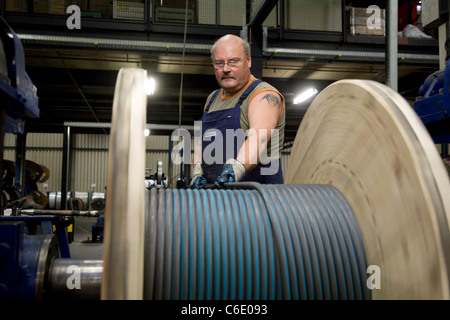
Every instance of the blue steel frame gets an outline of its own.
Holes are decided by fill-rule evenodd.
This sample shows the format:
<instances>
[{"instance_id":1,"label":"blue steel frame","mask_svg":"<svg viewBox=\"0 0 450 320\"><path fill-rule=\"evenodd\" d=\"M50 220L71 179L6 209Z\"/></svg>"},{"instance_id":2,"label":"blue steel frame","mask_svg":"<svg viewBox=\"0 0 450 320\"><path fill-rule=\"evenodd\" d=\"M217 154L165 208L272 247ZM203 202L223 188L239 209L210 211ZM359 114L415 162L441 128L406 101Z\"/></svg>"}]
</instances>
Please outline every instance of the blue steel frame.
<instances>
[{"instance_id":1,"label":"blue steel frame","mask_svg":"<svg viewBox=\"0 0 450 320\"><path fill-rule=\"evenodd\" d=\"M423 84L419 90L419 99L413 103L413 108L419 116L422 121L429 130L432 137L435 143L442 144L450 143L450 68L450 63L447 63L445 69L438 71L427 77Z\"/></svg>"}]
</instances>

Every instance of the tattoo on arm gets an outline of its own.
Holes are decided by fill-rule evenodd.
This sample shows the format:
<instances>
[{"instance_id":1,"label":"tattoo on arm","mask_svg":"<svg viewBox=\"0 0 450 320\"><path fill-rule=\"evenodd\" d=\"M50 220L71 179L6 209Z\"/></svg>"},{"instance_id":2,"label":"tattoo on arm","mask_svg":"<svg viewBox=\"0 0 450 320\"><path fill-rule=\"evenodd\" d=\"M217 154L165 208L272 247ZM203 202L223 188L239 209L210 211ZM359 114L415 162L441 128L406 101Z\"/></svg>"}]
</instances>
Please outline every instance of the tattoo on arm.
<instances>
[{"instance_id":1,"label":"tattoo on arm","mask_svg":"<svg viewBox=\"0 0 450 320\"><path fill-rule=\"evenodd\" d=\"M273 105L274 106L280 106L280 100L277 95L273 94L267 94L262 98L259 100L261 101L265 99L269 102L268 103Z\"/></svg>"}]
</instances>

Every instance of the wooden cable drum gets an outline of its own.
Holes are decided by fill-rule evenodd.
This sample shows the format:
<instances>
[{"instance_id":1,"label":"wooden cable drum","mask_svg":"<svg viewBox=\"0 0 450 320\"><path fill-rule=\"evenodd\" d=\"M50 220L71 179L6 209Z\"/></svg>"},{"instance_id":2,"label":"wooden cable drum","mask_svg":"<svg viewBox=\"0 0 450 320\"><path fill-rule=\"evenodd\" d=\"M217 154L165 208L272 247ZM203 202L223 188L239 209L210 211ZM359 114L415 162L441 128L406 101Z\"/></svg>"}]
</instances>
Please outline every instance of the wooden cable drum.
<instances>
[{"instance_id":1,"label":"wooden cable drum","mask_svg":"<svg viewBox=\"0 0 450 320\"><path fill-rule=\"evenodd\" d=\"M145 197L145 188L140 188L145 178L145 141L144 133L146 122L146 112L147 100L144 88L146 76L146 71L141 69L125 68L119 71L116 83L113 105L109 149L107 185L107 194L105 208L105 224L103 256L103 270L101 290L101 299L113 300L118 299L122 300L127 299L131 300L142 299L143 295L144 227Z\"/></svg>"},{"instance_id":2,"label":"wooden cable drum","mask_svg":"<svg viewBox=\"0 0 450 320\"><path fill-rule=\"evenodd\" d=\"M38 190L33 190L30 194L36 204L40 205L45 208L47 206L48 202L48 198L45 194Z\"/></svg>"},{"instance_id":3,"label":"wooden cable drum","mask_svg":"<svg viewBox=\"0 0 450 320\"><path fill-rule=\"evenodd\" d=\"M40 178L37 182L39 183L43 183L47 181L49 179L50 175L49 167L48 169L46 166L42 165L40 165L42 169L42 174Z\"/></svg>"},{"instance_id":4,"label":"wooden cable drum","mask_svg":"<svg viewBox=\"0 0 450 320\"><path fill-rule=\"evenodd\" d=\"M78 210L76 211L86 210L86 205L82 199L77 197L72 197L67 200L68 208L72 210Z\"/></svg>"},{"instance_id":5,"label":"wooden cable drum","mask_svg":"<svg viewBox=\"0 0 450 320\"><path fill-rule=\"evenodd\" d=\"M25 160L25 181L26 183L33 182L38 182L40 179L43 173L43 168L38 164L37 163L30 160Z\"/></svg>"},{"instance_id":6,"label":"wooden cable drum","mask_svg":"<svg viewBox=\"0 0 450 320\"><path fill-rule=\"evenodd\" d=\"M450 184L448 174L433 142L423 123L408 103L399 94L383 84L366 80L341 80L325 88L314 100L303 118L293 145L285 176L287 184L330 184L337 188L345 197L354 211L361 230L368 266L378 266L380 287L372 289L372 299L449 299L450 247Z\"/></svg>"}]
</instances>

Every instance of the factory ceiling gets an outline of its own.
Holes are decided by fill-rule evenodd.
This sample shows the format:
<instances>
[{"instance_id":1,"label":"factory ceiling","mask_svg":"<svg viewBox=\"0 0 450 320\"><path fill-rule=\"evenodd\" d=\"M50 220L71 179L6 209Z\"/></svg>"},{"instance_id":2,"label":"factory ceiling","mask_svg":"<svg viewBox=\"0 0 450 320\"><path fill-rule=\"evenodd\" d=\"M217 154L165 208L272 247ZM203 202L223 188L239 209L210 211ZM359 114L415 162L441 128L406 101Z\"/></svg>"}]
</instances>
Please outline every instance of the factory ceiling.
<instances>
[{"instance_id":1,"label":"factory ceiling","mask_svg":"<svg viewBox=\"0 0 450 320\"><path fill-rule=\"evenodd\" d=\"M155 94L148 97L147 123L171 126L190 126L201 117L204 103L209 93L218 88L210 62L209 49L215 39L227 33L241 34L243 27L211 27L187 26L185 43L183 25L156 24L151 27L122 22L116 24L85 21L81 30L67 30L64 16L45 20L10 14L4 18L21 38L24 47L27 73L36 87L39 100L40 118L26 120L27 132L62 132L64 123L71 122L110 123L111 112L117 74L121 67L144 68L157 82ZM294 97L303 89L313 86L320 90L339 79L366 79L384 82L386 74L385 37L344 37L341 33L283 32L264 28L264 45L262 54L254 59L254 64L258 64L263 78L279 89L286 99L286 143L292 142L302 119L311 101L297 105L292 104ZM416 97L420 86L427 76L439 68L439 48L437 39L399 39L398 92L411 103ZM155 131L154 134L168 134L163 131Z\"/></svg>"}]
</instances>

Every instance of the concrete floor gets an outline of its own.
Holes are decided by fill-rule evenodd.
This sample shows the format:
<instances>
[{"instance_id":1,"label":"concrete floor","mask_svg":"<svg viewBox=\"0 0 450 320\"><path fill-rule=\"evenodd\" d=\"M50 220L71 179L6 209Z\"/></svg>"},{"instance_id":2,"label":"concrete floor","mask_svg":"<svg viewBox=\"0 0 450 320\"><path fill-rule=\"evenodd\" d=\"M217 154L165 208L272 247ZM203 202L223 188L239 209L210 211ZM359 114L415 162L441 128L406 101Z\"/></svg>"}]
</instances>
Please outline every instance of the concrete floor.
<instances>
[{"instance_id":1,"label":"concrete floor","mask_svg":"<svg viewBox=\"0 0 450 320\"><path fill-rule=\"evenodd\" d=\"M73 241L69 244L69 248L71 255L71 259L79 259L98 260L102 260L103 248L103 243L99 242L92 242L92 225L98 222L96 217L85 217L81 216L79 217L75 217L74 230L74 237Z\"/></svg>"}]
</instances>

